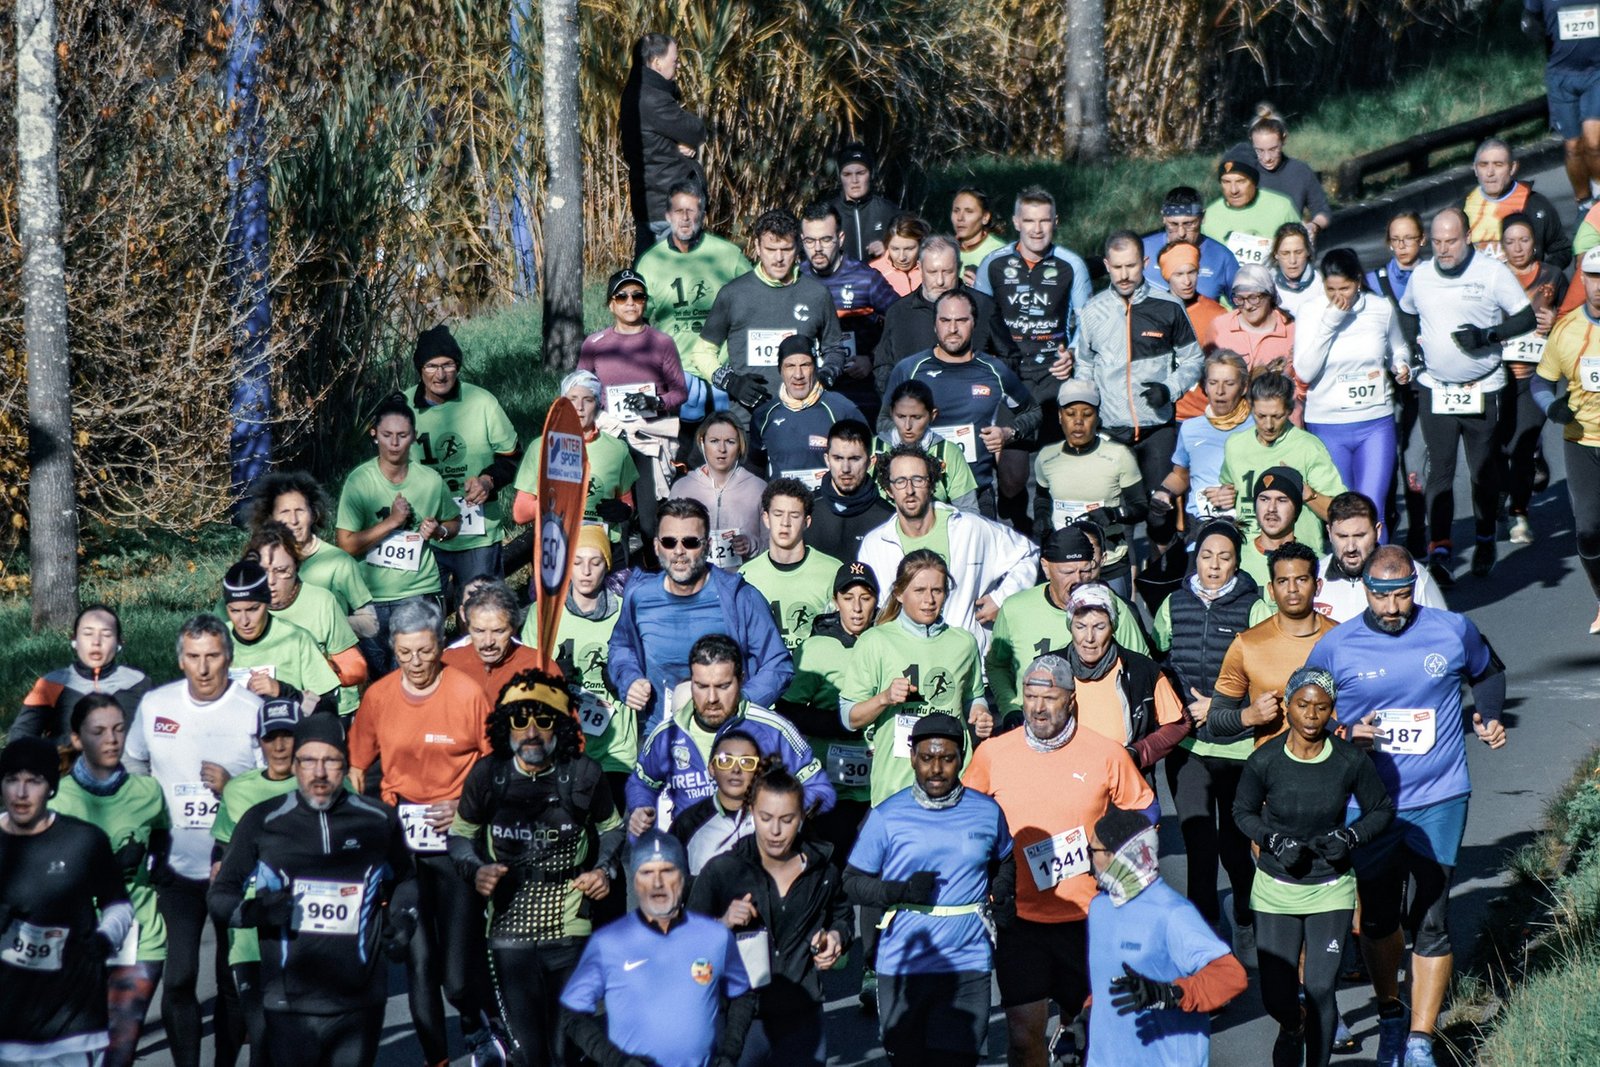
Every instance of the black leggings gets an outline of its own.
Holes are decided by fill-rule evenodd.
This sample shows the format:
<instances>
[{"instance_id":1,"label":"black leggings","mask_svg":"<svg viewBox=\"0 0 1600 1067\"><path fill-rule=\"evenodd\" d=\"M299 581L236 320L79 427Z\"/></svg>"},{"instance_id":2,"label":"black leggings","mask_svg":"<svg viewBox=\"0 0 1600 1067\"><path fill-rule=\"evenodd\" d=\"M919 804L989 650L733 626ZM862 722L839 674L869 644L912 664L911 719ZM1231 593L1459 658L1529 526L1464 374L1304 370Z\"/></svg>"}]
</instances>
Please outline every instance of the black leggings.
<instances>
[{"instance_id":1,"label":"black leggings","mask_svg":"<svg viewBox=\"0 0 1600 1067\"><path fill-rule=\"evenodd\" d=\"M1299 1000L1301 952L1304 948L1304 1025L1307 1067L1328 1067L1337 1017L1336 988L1344 942L1350 928L1352 910L1347 909L1301 916L1258 912L1255 919L1262 997L1265 1009L1281 1027L1293 1030L1302 1025L1302 1008Z\"/></svg>"},{"instance_id":2,"label":"black leggings","mask_svg":"<svg viewBox=\"0 0 1600 1067\"><path fill-rule=\"evenodd\" d=\"M266 1060L268 1067L368 1067L376 1061L382 1030L384 1011L382 1005L333 1015L318 1015L267 1010L265 1014Z\"/></svg>"},{"instance_id":3,"label":"black leggings","mask_svg":"<svg viewBox=\"0 0 1600 1067\"><path fill-rule=\"evenodd\" d=\"M1167 780L1176 805L1187 856L1187 897L1206 920L1215 925L1221 918L1218 888L1218 863L1227 871L1233 888L1232 912L1235 927L1251 923L1250 899L1255 870L1249 839L1237 828L1232 813L1234 798L1245 761L1203 755L1197 756L1181 749L1173 751L1166 759Z\"/></svg>"},{"instance_id":4,"label":"black leggings","mask_svg":"<svg viewBox=\"0 0 1600 1067\"><path fill-rule=\"evenodd\" d=\"M1526 515L1532 498L1536 455L1545 418L1531 394L1531 379L1521 379L1509 384L1505 395L1509 396L1514 392L1514 422L1508 442L1509 467L1506 488L1509 498L1509 513L1513 515Z\"/></svg>"},{"instance_id":5,"label":"black leggings","mask_svg":"<svg viewBox=\"0 0 1600 1067\"><path fill-rule=\"evenodd\" d=\"M1454 484L1458 440L1464 447L1470 477L1476 538L1493 541L1505 460L1503 451L1515 420L1515 393L1510 389L1483 392L1484 411L1478 415L1439 415L1432 412L1432 390L1419 388L1420 425L1427 452L1427 475L1426 490L1430 532L1430 546L1450 545L1454 511Z\"/></svg>"},{"instance_id":6,"label":"black leggings","mask_svg":"<svg viewBox=\"0 0 1600 1067\"><path fill-rule=\"evenodd\" d=\"M1571 441L1563 441L1563 452L1571 507L1574 517L1577 548L1581 564L1596 596L1600 598L1600 447Z\"/></svg>"},{"instance_id":7,"label":"black leggings","mask_svg":"<svg viewBox=\"0 0 1600 1067\"><path fill-rule=\"evenodd\" d=\"M237 992L246 1035L253 1054L260 1055L265 1047L265 1015L260 973L261 969L259 961L234 964L231 970Z\"/></svg>"},{"instance_id":8,"label":"black leggings","mask_svg":"<svg viewBox=\"0 0 1600 1067\"><path fill-rule=\"evenodd\" d=\"M170 875L167 883L157 888L157 905L167 929L168 945L162 996L162 1015L175 1067L199 1067L201 1060L202 1020L197 991L202 934L209 915L206 902L207 882ZM214 970L218 993L214 1015L215 1047L212 1063L216 1067L233 1067L243 1042L243 1021L227 961L228 943L226 923L213 922L216 935Z\"/></svg>"},{"instance_id":9,"label":"black leggings","mask_svg":"<svg viewBox=\"0 0 1600 1067\"><path fill-rule=\"evenodd\" d=\"M566 1041L558 1038L559 998L563 987L575 968L584 944L583 938L568 938L559 941L514 943L490 946L490 954L495 992L500 1014L510 1038L511 1061L514 1067L559 1067L576 1058L567 1056Z\"/></svg>"},{"instance_id":10,"label":"black leggings","mask_svg":"<svg viewBox=\"0 0 1600 1067\"><path fill-rule=\"evenodd\" d=\"M487 983L487 951L484 939L485 907L483 898L461 876L446 855L418 854L415 858L417 867L419 928L410 941L407 964L409 1007L426 1062L436 1063L449 1057L443 999L449 1001L459 1014L464 1035L476 1032L484 1024Z\"/></svg>"}]
</instances>

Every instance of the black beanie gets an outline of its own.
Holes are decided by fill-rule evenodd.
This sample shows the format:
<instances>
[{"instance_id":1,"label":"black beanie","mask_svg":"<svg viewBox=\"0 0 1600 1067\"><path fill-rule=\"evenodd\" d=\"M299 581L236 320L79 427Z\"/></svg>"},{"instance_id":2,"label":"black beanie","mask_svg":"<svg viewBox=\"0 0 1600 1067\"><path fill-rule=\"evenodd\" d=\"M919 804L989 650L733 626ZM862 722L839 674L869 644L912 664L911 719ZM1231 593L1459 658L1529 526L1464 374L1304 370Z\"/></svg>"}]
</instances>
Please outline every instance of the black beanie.
<instances>
[{"instance_id":1,"label":"black beanie","mask_svg":"<svg viewBox=\"0 0 1600 1067\"><path fill-rule=\"evenodd\" d=\"M441 324L422 332L417 339L413 356L414 367L420 374L421 368L433 359L443 356L453 359L459 367L462 361L461 351L447 325Z\"/></svg>"},{"instance_id":2,"label":"black beanie","mask_svg":"<svg viewBox=\"0 0 1600 1067\"><path fill-rule=\"evenodd\" d=\"M305 744L315 742L325 743L334 746L348 759L348 748L344 727L337 714L319 712L304 718L294 729L294 751L298 751Z\"/></svg>"},{"instance_id":3,"label":"black beanie","mask_svg":"<svg viewBox=\"0 0 1600 1067\"><path fill-rule=\"evenodd\" d=\"M39 775L49 783L49 795L53 797L59 785L61 774L61 756L55 745L39 737L24 736L11 739L0 755L0 779L25 771Z\"/></svg>"},{"instance_id":4,"label":"black beanie","mask_svg":"<svg viewBox=\"0 0 1600 1067\"><path fill-rule=\"evenodd\" d=\"M1094 825L1095 836L1100 840L1102 847L1114 853L1135 836L1152 826L1150 820L1140 811L1129 810L1111 806Z\"/></svg>"}]
</instances>

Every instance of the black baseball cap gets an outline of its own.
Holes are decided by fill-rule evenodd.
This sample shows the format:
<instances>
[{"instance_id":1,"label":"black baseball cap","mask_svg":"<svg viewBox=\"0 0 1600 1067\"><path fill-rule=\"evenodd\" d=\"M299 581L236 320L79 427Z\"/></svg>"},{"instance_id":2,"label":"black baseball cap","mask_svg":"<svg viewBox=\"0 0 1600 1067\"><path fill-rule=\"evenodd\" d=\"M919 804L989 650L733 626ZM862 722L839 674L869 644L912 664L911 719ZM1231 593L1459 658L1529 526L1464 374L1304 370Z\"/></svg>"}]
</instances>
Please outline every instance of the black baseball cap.
<instances>
[{"instance_id":1,"label":"black baseball cap","mask_svg":"<svg viewBox=\"0 0 1600 1067\"><path fill-rule=\"evenodd\" d=\"M858 561L841 565L836 574L833 587L835 595L854 585L860 585L866 588L876 597L882 595L873 569Z\"/></svg>"},{"instance_id":2,"label":"black baseball cap","mask_svg":"<svg viewBox=\"0 0 1600 1067\"><path fill-rule=\"evenodd\" d=\"M263 739L274 733L283 732L293 733L304 716L301 702L295 700L279 697L264 701L258 710L258 738Z\"/></svg>"},{"instance_id":3,"label":"black baseball cap","mask_svg":"<svg viewBox=\"0 0 1600 1067\"><path fill-rule=\"evenodd\" d=\"M939 738L951 740L964 747L967 735L965 726L953 716L942 712L938 712L922 716L911 729L910 742L913 748L920 740L928 738Z\"/></svg>"},{"instance_id":4,"label":"black baseball cap","mask_svg":"<svg viewBox=\"0 0 1600 1067\"><path fill-rule=\"evenodd\" d=\"M608 299L613 298L621 287L626 284L631 283L638 285L648 296L648 287L642 275L630 268L623 268L612 274L608 282L607 289Z\"/></svg>"}]
</instances>

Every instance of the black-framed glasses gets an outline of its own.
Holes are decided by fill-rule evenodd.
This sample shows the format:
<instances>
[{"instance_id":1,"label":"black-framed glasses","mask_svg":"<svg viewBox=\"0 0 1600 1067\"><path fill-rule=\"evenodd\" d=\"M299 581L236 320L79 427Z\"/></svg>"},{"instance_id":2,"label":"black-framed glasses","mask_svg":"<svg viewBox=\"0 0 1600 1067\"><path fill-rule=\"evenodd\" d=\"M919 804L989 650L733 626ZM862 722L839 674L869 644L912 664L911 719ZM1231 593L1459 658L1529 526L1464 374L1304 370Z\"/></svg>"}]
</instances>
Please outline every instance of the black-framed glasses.
<instances>
[{"instance_id":1,"label":"black-framed glasses","mask_svg":"<svg viewBox=\"0 0 1600 1067\"><path fill-rule=\"evenodd\" d=\"M925 475L914 475L912 476L900 476L891 478L887 481L891 488L902 489L908 486L923 488L930 484L931 479Z\"/></svg>"},{"instance_id":2,"label":"black-framed glasses","mask_svg":"<svg viewBox=\"0 0 1600 1067\"><path fill-rule=\"evenodd\" d=\"M346 766L346 761L341 757L297 757L293 760L297 766L309 769L325 768L331 770L338 770Z\"/></svg>"},{"instance_id":3,"label":"black-framed glasses","mask_svg":"<svg viewBox=\"0 0 1600 1067\"><path fill-rule=\"evenodd\" d=\"M509 715L508 721L511 728L520 731L528 729L530 724L542 731L548 731L553 730L559 718L557 713L547 710L532 712L514 712Z\"/></svg>"},{"instance_id":4,"label":"black-framed glasses","mask_svg":"<svg viewBox=\"0 0 1600 1067\"><path fill-rule=\"evenodd\" d=\"M683 548L691 551L698 550L705 542L705 538L691 535L682 537L666 536L658 536L657 539L664 549L674 550L681 544Z\"/></svg>"},{"instance_id":5,"label":"black-framed glasses","mask_svg":"<svg viewBox=\"0 0 1600 1067\"><path fill-rule=\"evenodd\" d=\"M736 768L747 773L753 773L759 766L761 757L753 755L736 755L731 753L721 752L712 757L712 767L718 770L727 771Z\"/></svg>"}]
</instances>

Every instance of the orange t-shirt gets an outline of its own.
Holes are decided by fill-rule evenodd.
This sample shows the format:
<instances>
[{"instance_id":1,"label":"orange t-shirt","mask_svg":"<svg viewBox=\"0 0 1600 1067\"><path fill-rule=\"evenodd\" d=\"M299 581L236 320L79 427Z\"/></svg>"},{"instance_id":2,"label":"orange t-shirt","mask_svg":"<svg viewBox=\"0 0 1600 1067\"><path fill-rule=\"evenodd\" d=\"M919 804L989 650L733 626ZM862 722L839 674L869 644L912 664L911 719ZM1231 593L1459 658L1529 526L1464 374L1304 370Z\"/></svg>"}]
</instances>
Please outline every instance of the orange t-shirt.
<instances>
[{"instance_id":1,"label":"orange t-shirt","mask_svg":"<svg viewBox=\"0 0 1600 1067\"><path fill-rule=\"evenodd\" d=\"M519 642L502 662L494 668L486 668L471 643L447 648L441 656L446 665L460 670L482 686L491 706L498 703L499 693L514 675L523 671L536 669L559 673L541 652L533 647Z\"/></svg>"},{"instance_id":2,"label":"orange t-shirt","mask_svg":"<svg viewBox=\"0 0 1600 1067\"><path fill-rule=\"evenodd\" d=\"M1337 624L1318 612L1315 616L1317 631L1309 637L1297 637L1284 633L1279 625L1280 616L1275 614L1236 636L1227 651L1214 687L1215 695L1244 700L1247 705L1265 693L1272 692L1285 699L1284 690L1291 675L1306 663L1312 648L1322 636L1334 629ZM1288 728L1281 714L1276 724L1256 727L1256 742L1258 746Z\"/></svg>"},{"instance_id":3,"label":"orange t-shirt","mask_svg":"<svg viewBox=\"0 0 1600 1067\"><path fill-rule=\"evenodd\" d=\"M1092 682L1078 681L1076 687L1077 716L1081 725L1120 746L1130 744L1134 739L1128 739L1120 690L1120 674L1123 668L1120 663L1103 678ZM1179 722L1183 715L1183 706L1164 674L1157 682L1154 695L1157 727Z\"/></svg>"},{"instance_id":4,"label":"orange t-shirt","mask_svg":"<svg viewBox=\"0 0 1600 1067\"><path fill-rule=\"evenodd\" d=\"M404 802L431 804L458 798L467 775L479 757L491 753L485 727L491 706L481 687L469 674L445 665L433 692L423 698L414 696L403 689L401 671L392 672L366 689L349 732L350 765L363 772L382 758L382 800L393 805Z\"/></svg>"},{"instance_id":5,"label":"orange t-shirt","mask_svg":"<svg viewBox=\"0 0 1600 1067\"><path fill-rule=\"evenodd\" d=\"M1112 804L1125 809L1142 810L1153 804L1156 798L1125 749L1079 724L1075 736L1057 751L1040 752L1029 747L1023 729L1015 729L979 744L963 777L964 785L992 797L1000 805L1012 835L1017 865L1017 909L1019 917L1036 922L1082 921L1097 889L1087 851L1087 840L1095 823ZM1072 851L1066 862L1084 869L1054 880L1063 867L1049 863L1049 857L1029 857L1026 849L1055 835L1082 829L1082 854Z\"/></svg>"}]
</instances>

